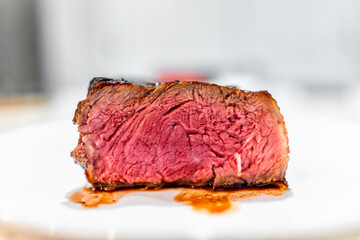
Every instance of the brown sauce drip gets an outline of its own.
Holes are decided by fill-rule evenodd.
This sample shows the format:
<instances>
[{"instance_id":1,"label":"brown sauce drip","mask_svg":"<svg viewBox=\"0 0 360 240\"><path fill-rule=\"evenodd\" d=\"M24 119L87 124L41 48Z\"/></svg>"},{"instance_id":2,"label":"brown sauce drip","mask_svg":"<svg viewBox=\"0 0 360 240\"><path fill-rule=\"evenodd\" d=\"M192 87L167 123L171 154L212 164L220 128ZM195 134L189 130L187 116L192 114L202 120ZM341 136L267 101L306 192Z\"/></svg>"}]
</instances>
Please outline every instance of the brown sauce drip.
<instances>
[{"instance_id":1,"label":"brown sauce drip","mask_svg":"<svg viewBox=\"0 0 360 240\"><path fill-rule=\"evenodd\" d=\"M279 196L284 194L289 189L285 184L275 183L262 187L248 188L244 188L233 190L215 190L215 191L203 189L181 188L179 193L174 198L175 201L185 205L191 206L196 210L205 210L210 213L223 213L233 208L232 202L248 200L264 196ZM119 201L127 193L138 191L150 191L145 189L137 189L113 191L110 192L93 190L91 187L85 187L75 192L69 197L69 201L75 203L80 204L86 208L95 208L102 204L108 205L109 204L113 204ZM160 190L150 190L155 192ZM163 191L167 189L159 189Z\"/></svg>"},{"instance_id":2,"label":"brown sauce drip","mask_svg":"<svg viewBox=\"0 0 360 240\"><path fill-rule=\"evenodd\" d=\"M263 196L279 196L284 194L288 189L287 185L277 183L262 187L250 188L243 188L235 190L218 190L214 191L203 189L183 189L180 193L175 196L174 200L180 203L191 206L196 210L205 210L210 213L222 213L227 211L233 208L232 202L239 201L249 200Z\"/></svg>"},{"instance_id":3,"label":"brown sauce drip","mask_svg":"<svg viewBox=\"0 0 360 240\"><path fill-rule=\"evenodd\" d=\"M69 201L75 203L80 204L84 207L89 208L93 208L97 207L101 204L105 204L106 205L115 203L123 197L126 193L125 191L117 191L109 192L93 190L92 188L85 186L72 194L69 198Z\"/></svg>"}]
</instances>

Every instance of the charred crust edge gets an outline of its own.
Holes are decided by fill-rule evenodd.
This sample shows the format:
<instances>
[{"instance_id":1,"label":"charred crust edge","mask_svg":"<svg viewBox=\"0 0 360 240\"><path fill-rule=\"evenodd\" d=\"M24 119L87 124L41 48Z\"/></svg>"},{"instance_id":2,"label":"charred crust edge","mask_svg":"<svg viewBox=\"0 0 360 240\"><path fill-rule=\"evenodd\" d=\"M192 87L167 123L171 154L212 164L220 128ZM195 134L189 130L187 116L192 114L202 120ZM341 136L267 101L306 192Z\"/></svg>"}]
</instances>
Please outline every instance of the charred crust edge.
<instances>
[{"instance_id":1,"label":"charred crust edge","mask_svg":"<svg viewBox=\"0 0 360 240\"><path fill-rule=\"evenodd\" d=\"M156 82L134 82L123 79L125 78L118 79L102 77L95 77L90 81L87 95L89 95L92 91L101 89L103 87L108 85L129 84L133 84L139 86L147 87L156 88L162 85L171 84L190 84L205 85L209 85L216 86L222 89L227 89L233 91L238 91L244 93L260 93L264 92L267 96L272 97L270 93L265 90L259 91L250 91L242 90L238 88L231 86L222 86L212 83L201 82L191 81L185 81L175 80L171 82L166 82L162 83Z\"/></svg>"},{"instance_id":2,"label":"charred crust edge","mask_svg":"<svg viewBox=\"0 0 360 240\"><path fill-rule=\"evenodd\" d=\"M118 84L128 83L129 82L123 79L123 78L119 80L120 79L116 79L101 77L95 77L90 81L88 89L88 96L92 90L93 91L96 87L97 88L107 85Z\"/></svg>"},{"instance_id":3,"label":"charred crust edge","mask_svg":"<svg viewBox=\"0 0 360 240\"><path fill-rule=\"evenodd\" d=\"M237 184L221 185L215 187L211 181L206 184L195 184L195 183L191 185L182 183L181 181L168 183L154 184L146 183L126 184L109 184L98 182L90 182L94 189L101 191L113 191L131 189L152 189L157 190L155 189L178 188L187 188L204 189L212 191L231 190L236 190L244 188L263 188L271 186L282 186L287 188L289 183L284 179L276 179L273 181L268 181L263 183L257 184L247 184L246 182ZM87 172L86 174L87 179L90 180Z\"/></svg>"}]
</instances>

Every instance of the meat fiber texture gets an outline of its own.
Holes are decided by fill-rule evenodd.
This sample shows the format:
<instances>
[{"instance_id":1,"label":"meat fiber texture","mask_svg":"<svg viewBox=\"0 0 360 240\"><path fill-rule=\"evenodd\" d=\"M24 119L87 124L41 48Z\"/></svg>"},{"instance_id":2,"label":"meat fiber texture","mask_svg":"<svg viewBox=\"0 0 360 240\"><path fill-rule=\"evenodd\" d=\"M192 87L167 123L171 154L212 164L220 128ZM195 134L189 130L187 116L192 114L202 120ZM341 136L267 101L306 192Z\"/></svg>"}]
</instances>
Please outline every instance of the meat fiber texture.
<instances>
[{"instance_id":1,"label":"meat fiber texture","mask_svg":"<svg viewBox=\"0 0 360 240\"><path fill-rule=\"evenodd\" d=\"M224 189L260 185L275 182L286 183L285 174L289 158L289 151L287 133L283 119L276 102L267 91L251 92L204 83L176 81L155 86L140 86L121 80L95 78L90 83L87 98L78 104L73 121L77 125L80 134L78 145L71 154L84 168L88 180L96 189L105 190L140 187L154 188L172 186L205 187L215 189Z\"/></svg>"}]
</instances>

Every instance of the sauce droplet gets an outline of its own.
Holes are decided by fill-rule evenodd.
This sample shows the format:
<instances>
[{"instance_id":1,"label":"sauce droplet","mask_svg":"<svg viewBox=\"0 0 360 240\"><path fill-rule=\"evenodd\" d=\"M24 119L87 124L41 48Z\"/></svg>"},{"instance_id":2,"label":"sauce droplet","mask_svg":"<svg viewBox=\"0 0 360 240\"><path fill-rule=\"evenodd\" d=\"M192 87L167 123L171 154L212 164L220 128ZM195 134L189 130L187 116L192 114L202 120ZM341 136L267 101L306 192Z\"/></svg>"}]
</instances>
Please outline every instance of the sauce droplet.
<instances>
[{"instance_id":1,"label":"sauce droplet","mask_svg":"<svg viewBox=\"0 0 360 240\"><path fill-rule=\"evenodd\" d=\"M101 204L106 204L106 205L115 203L122 198L125 193L126 192L118 191L109 192L93 190L92 188L88 187L85 186L72 194L69 198L69 201L80 204L84 207L89 208L93 208L97 207Z\"/></svg>"},{"instance_id":2,"label":"sauce droplet","mask_svg":"<svg viewBox=\"0 0 360 240\"><path fill-rule=\"evenodd\" d=\"M221 213L225 212L229 210L233 207L231 202L248 200L263 196L279 196L284 194L288 189L287 185L281 184L272 184L267 186L252 188L243 188L235 190L218 190L214 191L202 189L183 189L180 193L175 196L174 200L180 203L191 206L196 210L205 210L210 213Z\"/></svg>"}]
</instances>

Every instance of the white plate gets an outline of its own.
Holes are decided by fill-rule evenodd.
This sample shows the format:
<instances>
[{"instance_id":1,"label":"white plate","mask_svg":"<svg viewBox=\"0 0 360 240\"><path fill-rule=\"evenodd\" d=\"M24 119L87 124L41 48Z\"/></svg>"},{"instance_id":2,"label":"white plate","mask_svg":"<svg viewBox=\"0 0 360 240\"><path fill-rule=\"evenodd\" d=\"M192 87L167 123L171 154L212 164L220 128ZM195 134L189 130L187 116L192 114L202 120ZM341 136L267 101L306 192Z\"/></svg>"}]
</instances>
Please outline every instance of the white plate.
<instances>
[{"instance_id":1,"label":"white plate","mask_svg":"<svg viewBox=\"0 0 360 240\"><path fill-rule=\"evenodd\" d=\"M291 191L286 197L270 197L240 203L239 209L234 212L217 215L212 215L195 211L191 207L182 205L173 201L176 189L158 193L150 192L140 192L127 195L116 204L95 209L85 209L67 201L67 197L73 191L83 186L86 181L82 170L70 157L70 151L76 146L78 135L76 129L69 120L45 122L8 131L0 135L1 156L0 179L1 196L0 201L0 216L2 221L31 227L51 235L59 234L87 238L150 238L154 239L185 238L189 239L260 238L300 237L327 234L336 234L360 228L360 206L359 175L360 163L358 151L360 127L359 123L328 119L321 117L309 116L293 116L286 117L287 126L289 133L291 153L287 177Z\"/></svg>"}]
</instances>

